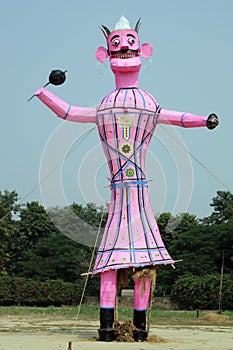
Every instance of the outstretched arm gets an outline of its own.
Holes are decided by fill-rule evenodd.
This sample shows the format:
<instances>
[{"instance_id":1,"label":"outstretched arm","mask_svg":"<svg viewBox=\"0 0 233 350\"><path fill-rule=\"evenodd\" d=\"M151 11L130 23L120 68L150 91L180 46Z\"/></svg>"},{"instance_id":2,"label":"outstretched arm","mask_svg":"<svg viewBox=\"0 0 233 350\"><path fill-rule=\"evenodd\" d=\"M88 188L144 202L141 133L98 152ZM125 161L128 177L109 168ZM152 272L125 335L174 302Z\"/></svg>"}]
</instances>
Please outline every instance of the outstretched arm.
<instances>
[{"instance_id":1,"label":"outstretched arm","mask_svg":"<svg viewBox=\"0 0 233 350\"><path fill-rule=\"evenodd\" d=\"M180 112L169 110L168 110L161 108L158 114L157 119L157 123L164 124L169 124L188 128L197 127L207 127L211 129L215 128L218 124L218 118L215 114L211 114L208 116L202 116L189 113Z\"/></svg>"},{"instance_id":2,"label":"outstretched arm","mask_svg":"<svg viewBox=\"0 0 233 350\"><path fill-rule=\"evenodd\" d=\"M89 108L72 106L67 103L48 90L44 88L41 88L35 92L35 96L37 97L48 107L59 117L63 119L75 122L90 123L96 123L96 108Z\"/></svg>"}]
</instances>

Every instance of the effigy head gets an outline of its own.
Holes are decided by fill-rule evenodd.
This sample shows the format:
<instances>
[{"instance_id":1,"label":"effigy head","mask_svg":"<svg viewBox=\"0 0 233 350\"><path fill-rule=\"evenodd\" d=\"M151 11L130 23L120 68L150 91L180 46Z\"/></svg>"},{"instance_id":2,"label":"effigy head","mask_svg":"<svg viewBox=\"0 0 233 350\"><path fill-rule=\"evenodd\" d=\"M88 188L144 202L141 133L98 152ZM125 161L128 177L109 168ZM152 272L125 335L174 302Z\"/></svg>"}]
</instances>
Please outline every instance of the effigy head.
<instances>
[{"instance_id":1,"label":"effigy head","mask_svg":"<svg viewBox=\"0 0 233 350\"><path fill-rule=\"evenodd\" d=\"M140 55L146 58L151 57L153 49L151 45L147 43L140 45L138 34L141 23L141 19L138 20L136 24L135 29L131 29L129 22L123 15L117 23L114 30L111 32L107 27L103 25L100 27L106 39L108 48L102 47L97 48L96 53L96 57L98 61L103 62L109 57L111 67L113 72L122 71L128 71L140 69L141 63Z\"/></svg>"}]
</instances>

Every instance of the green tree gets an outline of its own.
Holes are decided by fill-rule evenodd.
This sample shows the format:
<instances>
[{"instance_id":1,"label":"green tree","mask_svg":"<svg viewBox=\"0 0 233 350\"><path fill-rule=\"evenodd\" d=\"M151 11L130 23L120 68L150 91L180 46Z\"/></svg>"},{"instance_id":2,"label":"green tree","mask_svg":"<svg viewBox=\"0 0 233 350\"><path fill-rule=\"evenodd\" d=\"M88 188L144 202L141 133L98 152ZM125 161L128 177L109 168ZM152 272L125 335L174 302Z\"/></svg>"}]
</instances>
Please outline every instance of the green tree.
<instances>
[{"instance_id":1,"label":"green tree","mask_svg":"<svg viewBox=\"0 0 233 350\"><path fill-rule=\"evenodd\" d=\"M184 259L185 256L190 254L190 250L187 248L187 244L190 240L190 231L195 228L199 226L198 220L195 216L188 213L181 213L173 217L170 213L162 213L157 221L165 245L173 259L176 260ZM159 295L168 294L170 293L172 285L177 277L181 273L185 273L181 269L181 265L184 262L180 262L175 265L176 269L172 269L170 265L160 268L157 279L157 292Z\"/></svg>"},{"instance_id":2,"label":"green tree","mask_svg":"<svg viewBox=\"0 0 233 350\"><path fill-rule=\"evenodd\" d=\"M163 239L166 246L169 250L169 246L177 236L181 233L185 232L194 226L198 226L198 220L196 216L188 213L181 213L174 216L170 213L169 212L165 212L160 215L157 220L158 226Z\"/></svg>"},{"instance_id":3,"label":"green tree","mask_svg":"<svg viewBox=\"0 0 233 350\"><path fill-rule=\"evenodd\" d=\"M51 232L56 232L57 230L55 226L52 223L44 207L37 202L33 201L22 206L19 211L19 215L18 230L13 233L8 241L8 253L11 258L7 265L7 271L11 274L16 274L20 271L21 267L21 263L25 258L25 254L36 246L37 242L44 237L48 237Z\"/></svg>"},{"instance_id":4,"label":"green tree","mask_svg":"<svg viewBox=\"0 0 233 350\"><path fill-rule=\"evenodd\" d=\"M213 224L217 224L224 223L231 219L233 219L233 195L231 192L227 191L217 191L217 196L212 199L212 203L209 205L214 208L214 209L211 215L203 219L203 223L210 225Z\"/></svg>"},{"instance_id":5,"label":"green tree","mask_svg":"<svg viewBox=\"0 0 233 350\"><path fill-rule=\"evenodd\" d=\"M51 279L61 279L68 282L72 282L80 278L81 273L88 271L91 253L91 249L81 245L73 241L61 233L57 232L57 233L52 232L46 237L40 238L34 248L33 248L24 253L24 260L19 263L20 267L17 275L29 278L34 278L42 280Z\"/></svg>"},{"instance_id":6,"label":"green tree","mask_svg":"<svg viewBox=\"0 0 233 350\"><path fill-rule=\"evenodd\" d=\"M181 309L217 309L219 305L218 306L219 296L219 290L220 276L217 274L208 274L204 276L187 275L180 277L174 284L172 290L171 297L172 301L176 303ZM222 305L225 310L233 310L233 295L231 292L233 285L233 274L226 274L223 281L222 290Z\"/></svg>"},{"instance_id":7,"label":"green tree","mask_svg":"<svg viewBox=\"0 0 233 350\"><path fill-rule=\"evenodd\" d=\"M216 263L216 255L217 241L216 232L210 227L206 227L202 225L198 225L193 227L189 230L180 234L173 243L171 247L171 254L175 254L175 259L182 259L182 262L178 263L176 268L175 275L180 275L191 274L202 275L216 272L217 268Z\"/></svg>"},{"instance_id":8,"label":"green tree","mask_svg":"<svg viewBox=\"0 0 233 350\"><path fill-rule=\"evenodd\" d=\"M169 223L172 219L172 214L168 212L164 212L159 215L157 219L157 223L159 228L160 233L166 246L168 247L172 239L172 230L170 230ZM169 226L169 230L168 228Z\"/></svg>"},{"instance_id":9,"label":"green tree","mask_svg":"<svg viewBox=\"0 0 233 350\"><path fill-rule=\"evenodd\" d=\"M8 242L11 237L17 230L17 224L16 220L12 217L18 212L19 207L16 203L18 199L18 194L14 191L10 192L6 190L3 192L0 191L0 274L6 274L6 265L10 258L7 250Z\"/></svg>"},{"instance_id":10,"label":"green tree","mask_svg":"<svg viewBox=\"0 0 233 350\"><path fill-rule=\"evenodd\" d=\"M99 207L92 203L88 203L85 207L79 204L73 203L72 205L62 208L51 208L48 212L50 218L59 231L71 239L84 245L92 247L95 245L96 239L97 234L99 233L99 240L101 238L106 221L107 217L107 211L104 206ZM99 229L100 223L101 224L100 231Z\"/></svg>"},{"instance_id":11,"label":"green tree","mask_svg":"<svg viewBox=\"0 0 233 350\"><path fill-rule=\"evenodd\" d=\"M224 255L224 273L233 273L233 219L231 219L226 222L227 223L211 225L211 229L213 230L213 234L216 236L216 255L215 253L216 264L218 271L220 271L222 264L222 259Z\"/></svg>"},{"instance_id":12,"label":"green tree","mask_svg":"<svg viewBox=\"0 0 233 350\"><path fill-rule=\"evenodd\" d=\"M233 273L233 233L233 220L229 220L228 222L221 224L207 225L199 223L194 225L189 229L187 231L181 232L174 238L169 247L169 252L174 259L177 260L182 259L182 261L176 264L176 269L172 269L168 267L162 268L158 276L158 285L169 294L171 288L175 281L181 277L186 275L205 276L211 274L220 274L222 263L222 257L224 251L224 273Z\"/></svg>"},{"instance_id":13,"label":"green tree","mask_svg":"<svg viewBox=\"0 0 233 350\"><path fill-rule=\"evenodd\" d=\"M21 242L24 246L24 249L28 249L34 247L38 240L49 235L49 233L56 231L55 227L52 223L44 207L34 200L33 202L28 203L23 207L21 208L20 213L20 236Z\"/></svg>"},{"instance_id":14,"label":"green tree","mask_svg":"<svg viewBox=\"0 0 233 350\"><path fill-rule=\"evenodd\" d=\"M88 272L92 254L92 248L78 243L59 232L51 232L45 237L40 237L34 247L25 251L18 260L14 270L15 275L27 278L37 279L41 281L60 279L66 282L76 282L83 286L85 277L80 274ZM98 295L99 287L99 278L94 278L89 280L85 295Z\"/></svg>"},{"instance_id":15,"label":"green tree","mask_svg":"<svg viewBox=\"0 0 233 350\"><path fill-rule=\"evenodd\" d=\"M181 233L187 232L189 230L193 228L198 226L198 220L196 216L188 213L183 213L179 214L174 217L174 221L173 225L174 227L174 231L172 231L176 234L175 237Z\"/></svg>"},{"instance_id":16,"label":"green tree","mask_svg":"<svg viewBox=\"0 0 233 350\"><path fill-rule=\"evenodd\" d=\"M19 232L14 235L9 249L13 258L8 266L8 273L23 277L32 278L41 280L52 279L60 279L71 282L78 281L82 284L85 281L81 274L88 271L95 241L98 230L98 226L102 220L103 225L106 218L106 214L100 206L100 208L94 205L88 205L85 207L77 204L63 208L52 208L47 213L43 207L36 202L28 203L21 209L20 214ZM94 294L98 293L99 285L99 278L94 278L89 281L87 288L86 294ZM84 221L84 218L92 223L91 225Z\"/></svg>"}]
</instances>

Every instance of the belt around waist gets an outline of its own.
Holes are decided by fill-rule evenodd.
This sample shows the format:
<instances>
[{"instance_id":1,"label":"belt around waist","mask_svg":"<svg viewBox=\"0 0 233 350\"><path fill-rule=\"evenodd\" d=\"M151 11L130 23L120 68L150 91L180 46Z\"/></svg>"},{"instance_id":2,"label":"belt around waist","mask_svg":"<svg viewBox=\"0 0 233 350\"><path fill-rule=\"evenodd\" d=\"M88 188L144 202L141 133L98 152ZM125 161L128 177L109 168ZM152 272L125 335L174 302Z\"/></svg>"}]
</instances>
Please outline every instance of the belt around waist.
<instances>
[{"instance_id":1,"label":"belt around waist","mask_svg":"<svg viewBox=\"0 0 233 350\"><path fill-rule=\"evenodd\" d=\"M142 180L140 181L131 181L115 183L111 183L110 188L111 186L111 189L121 188L132 187L137 187L137 186L141 187L148 186L148 181L144 181Z\"/></svg>"}]
</instances>

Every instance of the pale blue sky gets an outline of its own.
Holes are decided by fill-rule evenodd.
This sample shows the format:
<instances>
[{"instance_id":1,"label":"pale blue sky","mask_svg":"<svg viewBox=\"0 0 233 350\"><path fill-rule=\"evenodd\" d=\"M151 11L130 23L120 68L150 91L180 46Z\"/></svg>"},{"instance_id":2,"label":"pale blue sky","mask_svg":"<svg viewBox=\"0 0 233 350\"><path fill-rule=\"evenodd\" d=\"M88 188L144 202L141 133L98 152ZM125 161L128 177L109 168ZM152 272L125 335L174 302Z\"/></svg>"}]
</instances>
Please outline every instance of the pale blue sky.
<instances>
[{"instance_id":1,"label":"pale blue sky","mask_svg":"<svg viewBox=\"0 0 233 350\"><path fill-rule=\"evenodd\" d=\"M62 160L82 132L91 127L72 123L72 138L63 121L57 118L35 98L28 104L27 100L37 88L46 83L51 69L68 69L67 80L63 86L48 88L71 104L85 106L96 106L103 97L115 88L113 75L108 65L106 74L101 74L102 67L98 67L94 52L98 46L105 45L105 40L98 26L104 24L112 30L120 16L124 13L133 27L138 18L143 18L140 33L141 43L148 42L154 46L154 53L150 64L140 71L140 86L150 92L164 108L207 115L214 111L220 118L220 126L211 132L204 128L192 130L177 128L171 132L210 170L230 189L232 189L233 169L232 155L233 137L232 93L233 75L233 0L200 0L128 1L118 0L115 4L111 1L45 0L36 1L26 0L0 0L1 72L1 129L0 148L1 156L0 190L16 190L22 199L38 183L41 167L43 167L42 176L46 175L46 165L42 157L50 152L52 167ZM210 203L217 190L227 190L215 178L211 176L197 162L189 160L187 154L182 166L182 153L171 144L165 130L158 127L150 146L148 170L151 180L151 200L155 212L168 211L176 213L182 206L176 206L177 197L185 210L200 217L206 216L211 212ZM60 186L67 203L92 201L101 204L108 201L110 194L106 187L108 173L102 152L98 144L98 136L95 129L63 164ZM48 181L43 190L50 192L46 205L64 204L58 198L56 186ZM38 188L27 197L27 201L37 200L44 204ZM45 145L54 140L58 143L49 148ZM188 188L178 188L179 183ZM64 147L63 134L66 142ZM68 136L71 144L67 143Z\"/></svg>"}]
</instances>

